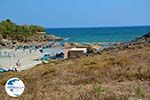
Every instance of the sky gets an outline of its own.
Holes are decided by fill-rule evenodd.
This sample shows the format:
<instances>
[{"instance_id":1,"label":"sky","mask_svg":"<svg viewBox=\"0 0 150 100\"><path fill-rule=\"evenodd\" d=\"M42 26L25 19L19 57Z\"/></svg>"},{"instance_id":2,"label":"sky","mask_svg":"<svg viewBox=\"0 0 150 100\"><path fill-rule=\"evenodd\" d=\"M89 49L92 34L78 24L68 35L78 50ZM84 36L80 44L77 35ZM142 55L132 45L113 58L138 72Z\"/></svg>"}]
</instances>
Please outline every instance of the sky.
<instances>
[{"instance_id":1,"label":"sky","mask_svg":"<svg viewBox=\"0 0 150 100\"><path fill-rule=\"evenodd\" d=\"M150 25L150 0L0 0L0 21L7 19L11 19L13 21L17 24L34 24L41 25L48 28L67 27L96 27L117 26L133 26Z\"/></svg>"}]
</instances>

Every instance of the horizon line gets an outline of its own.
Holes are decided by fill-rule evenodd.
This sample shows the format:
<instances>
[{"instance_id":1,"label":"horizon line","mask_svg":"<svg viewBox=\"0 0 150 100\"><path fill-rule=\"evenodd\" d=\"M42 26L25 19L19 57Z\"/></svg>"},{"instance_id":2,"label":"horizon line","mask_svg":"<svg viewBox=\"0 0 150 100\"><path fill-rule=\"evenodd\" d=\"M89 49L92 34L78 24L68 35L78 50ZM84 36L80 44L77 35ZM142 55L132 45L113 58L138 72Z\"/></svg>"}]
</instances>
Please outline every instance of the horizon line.
<instances>
[{"instance_id":1,"label":"horizon line","mask_svg":"<svg viewBox=\"0 0 150 100\"><path fill-rule=\"evenodd\" d=\"M44 27L47 29L64 29L65 28L65 29L78 28L117 28L121 27L119 28L123 27L121 28L126 27L150 27L150 25L128 25L130 26L124 25L120 25L122 26L85 26L77 27L79 26L68 27Z\"/></svg>"}]
</instances>

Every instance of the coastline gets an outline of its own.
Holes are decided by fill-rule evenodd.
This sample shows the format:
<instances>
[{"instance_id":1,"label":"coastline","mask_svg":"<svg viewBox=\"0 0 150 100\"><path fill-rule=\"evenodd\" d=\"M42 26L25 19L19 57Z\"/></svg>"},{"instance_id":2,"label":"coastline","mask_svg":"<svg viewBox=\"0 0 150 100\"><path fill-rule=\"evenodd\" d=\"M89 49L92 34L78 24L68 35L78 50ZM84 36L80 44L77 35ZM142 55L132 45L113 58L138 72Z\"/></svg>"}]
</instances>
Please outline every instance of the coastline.
<instances>
[{"instance_id":1,"label":"coastline","mask_svg":"<svg viewBox=\"0 0 150 100\"><path fill-rule=\"evenodd\" d=\"M106 46L100 46L93 44L88 44L70 43L64 43L64 46L60 46L62 45L56 42L43 43L42 45L40 44L38 45L37 43L37 49L32 43L32 45L27 44L20 48L18 49L2 49L0 50L1 54L0 55L4 54L6 55L4 57L0 56L0 62L3 62L1 63L0 64L0 68L6 68L8 69L12 67L15 68L17 68L18 71L25 70L33 67L37 65L42 63L44 61L40 59L46 55L50 55L52 56L60 53L64 53L65 46L66 47L84 47L97 48L97 51L92 51L91 55L93 53L99 53L105 51L122 50L128 48L132 48L138 44L139 48L140 46L140 44L144 45L147 40L148 42L147 37L149 40L150 34L149 32L141 37L137 38L136 39L129 42L116 43ZM21 64L21 66L20 67L16 66L16 63L19 59ZM24 49L24 46L30 47ZM40 51L41 47L42 49L42 54ZM6 52L8 54L5 54ZM107 45L107 42L106 43ZM13 56L10 56L11 55Z\"/></svg>"},{"instance_id":2,"label":"coastline","mask_svg":"<svg viewBox=\"0 0 150 100\"><path fill-rule=\"evenodd\" d=\"M10 72L6 73L0 73L1 76L0 87L5 88L5 83L10 77L14 77L19 76L26 84L27 88L26 93L22 95L19 99L29 99L36 98L40 99L47 98L58 98L66 100L74 100L83 98L88 99L92 98L95 100L99 100L103 99L104 100L108 99L121 100L123 99L136 100L140 99L149 100L150 96L150 72L149 74L150 68L150 32L137 39L133 41L119 45L114 48L110 48L106 49L101 52L98 52L94 54L82 56L82 57L60 61L52 61L46 64L41 64L33 68L24 71L13 73ZM5 92L4 88L0 95L4 99L10 98ZM42 90L45 93L41 93Z\"/></svg>"}]
</instances>

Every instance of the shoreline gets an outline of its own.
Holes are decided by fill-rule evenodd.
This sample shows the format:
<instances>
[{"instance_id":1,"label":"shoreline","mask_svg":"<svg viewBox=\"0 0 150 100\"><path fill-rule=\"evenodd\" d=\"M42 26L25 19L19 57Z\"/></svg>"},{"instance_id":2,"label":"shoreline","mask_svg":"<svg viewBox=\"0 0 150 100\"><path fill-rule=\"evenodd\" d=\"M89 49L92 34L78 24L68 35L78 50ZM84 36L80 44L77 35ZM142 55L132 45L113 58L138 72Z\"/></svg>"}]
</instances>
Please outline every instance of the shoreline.
<instances>
[{"instance_id":1,"label":"shoreline","mask_svg":"<svg viewBox=\"0 0 150 100\"><path fill-rule=\"evenodd\" d=\"M44 53L46 54L52 54L54 52L55 54L53 54L54 55L57 54L58 52L63 52L63 51L61 51L62 50L65 48L65 46L67 47L66 45L71 46L71 47L74 47L74 46L86 46L86 44L83 45L83 44L82 45L77 43L67 43L67 44L65 44L65 46L62 46L59 43L56 42L50 42L45 45L43 45L35 49L32 49L33 46L33 43L31 47L29 46L29 48L26 48L24 49L24 48L21 48L21 49L8 49L8 48L7 49L5 48L5 49L0 49L0 52L2 51L4 53L4 52L14 53L14 55L13 55L13 66L15 66L17 61L20 60L21 61L21 67L19 68L19 67L18 68L16 67L19 71L28 69L33 67L36 66L37 64L41 64L42 63L42 60L39 59L44 56ZM108 47L106 46L106 48L105 47L100 47L100 49L97 51L98 54L99 52L103 52L103 51L111 51L111 50L122 50L127 48L134 48L135 47L136 48L136 45L138 45L138 47L142 47L142 45L149 41L149 40L148 40L150 36L150 33L148 33L144 35L141 37L135 39L136 39L128 42L118 43L118 44L115 44L116 42L114 42L114 44L112 46L109 46ZM0 63L0 68L10 68L12 66L12 60L9 54L7 54L7 57L1 57L1 54L0 54L0 62L3 62L3 63ZM43 51L45 52L42 52L42 53L40 52L40 48L42 48ZM94 44L90 44L91 45L94 46ZM107 43L107 42L104 42L104 43ZM88 46L89 44L87 44ZM60 51L58 49L60 49ZM38 61L37 61L38 58ZM46 49L48 49L46 50ZM30 44L31 45L31 44ZM115 44L115 45L114 44ZM45 51L44 50L45 50ZM58 50L58 51L57 50ZM94 52L93 52L94 53ZM95 52L96 53L96 52ZM9 62L9 63L8 63Z\"/></svg>"}]
</instances>

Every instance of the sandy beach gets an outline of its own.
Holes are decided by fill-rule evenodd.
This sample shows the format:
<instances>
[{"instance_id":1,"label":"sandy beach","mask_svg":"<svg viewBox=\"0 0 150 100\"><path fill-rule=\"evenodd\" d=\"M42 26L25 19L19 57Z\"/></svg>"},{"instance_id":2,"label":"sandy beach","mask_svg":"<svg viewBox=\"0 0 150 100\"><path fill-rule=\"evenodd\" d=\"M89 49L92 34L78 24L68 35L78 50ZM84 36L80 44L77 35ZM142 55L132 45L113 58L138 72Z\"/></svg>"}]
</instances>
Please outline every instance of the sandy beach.
<instances>
[{"instance_id":1,"label":"sandy beach","mask_svg":"<svg viewBox=\"0 0 150 100\"><path fill-rule=\"evenodd\" d=\"M32 52L28 51L30 50L28 49L24 51L21 49L20 49L16 51L12 49L1 49L0 52L1 52L0 59L0 68L4 68L8 69L14 67L18 69L16 70L23 70L33 67L38 64L43 63L40 61L35 60L40 58L42 54L37 50L38 51L32 50ZM20 63L20 67L18 66L17 65L17 61L20 60L19 63ZM10 55L13 55L11 58Z\"/></svg>"}]
</instances>

